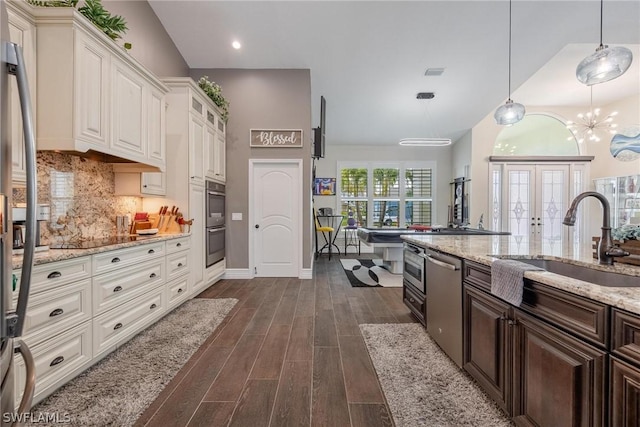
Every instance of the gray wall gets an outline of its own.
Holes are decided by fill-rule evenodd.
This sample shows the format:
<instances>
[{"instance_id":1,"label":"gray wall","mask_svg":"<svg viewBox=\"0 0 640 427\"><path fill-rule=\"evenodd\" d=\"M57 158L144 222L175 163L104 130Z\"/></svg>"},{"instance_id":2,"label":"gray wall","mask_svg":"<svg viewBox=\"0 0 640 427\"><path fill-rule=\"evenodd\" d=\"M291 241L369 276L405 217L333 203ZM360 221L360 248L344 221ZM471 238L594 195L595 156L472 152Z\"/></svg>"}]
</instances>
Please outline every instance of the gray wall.
<instances>
[{"instance_id":1,"label":"gray wall","mask_svg":"<svg viewBox=\"0 0 640 427\"><path fill-rule=\"evenodd\" d=\"M115 15L121 15L127 22L128 30L122 38L116 42L122 46L125 42L133 43L130 53L135 59L148 68L159 77L183 77L189 75L189 68L187 64L150 6L146 1L103 0L103 4L108 11Z\"/></svg>"},{"instance_id":2,"label":"gray wall","mask_svg":"<svg viewBox=\"0 0 640 427\"><path fill-rule=\"evenodd\" d=\"M248 219L249 159L263 159L267 158L280 159L299 158L303 159L303 268L311 268L311 248L312 242L310 200L311 186L311 102L310 69L261 69L193 69L190 76L197 81L201 76L206 75L221 86L226 99L230 101L230 111L226 137L227 216L237 211L243 214L242 221L227 221L227 243L226 256L227 268L248 268L249 250ZM258 129L302 129L304 134L304 148L249 148L249 133L251 128Z\"/></svg>"}]
</instances>

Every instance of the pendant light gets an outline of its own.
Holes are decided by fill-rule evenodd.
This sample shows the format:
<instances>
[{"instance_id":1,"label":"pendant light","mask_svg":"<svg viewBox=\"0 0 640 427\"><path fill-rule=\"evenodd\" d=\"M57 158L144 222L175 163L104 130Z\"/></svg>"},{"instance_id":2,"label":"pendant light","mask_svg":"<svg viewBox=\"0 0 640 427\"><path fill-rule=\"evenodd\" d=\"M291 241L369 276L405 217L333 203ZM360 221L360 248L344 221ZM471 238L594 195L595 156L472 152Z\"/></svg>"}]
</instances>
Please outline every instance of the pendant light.
<instances>
[{"instance_id":1,"label":"pendant light","mask_svg":"<svg viewBox=\"0 0 640 427\"><path fill-rule=\"evenodd\" d=\"M609 81L619 77L627 71L631 64L633 57L631 50L625 47L620 46L611 48L603 44L603 0L601 0L600 17L600 44L596 51L581 61L578 65L576 71L576 77L582 83L589 86Z\"/></svg>"},{"instance_id":2,"label":"pendant light","mask_svg":"<svg viewBox=\"0 0 640 427\"><path fill-rule=\"evenodd\" d=\"M505 104L497 109L494 114L494 118L497 124L502 125L511 125L521 121L525 114L525 108L522 104L513 102L510 97L511 93L511 0L509 2L509 53L508 76L508 99Z\"/></svg>"}]
</instances>

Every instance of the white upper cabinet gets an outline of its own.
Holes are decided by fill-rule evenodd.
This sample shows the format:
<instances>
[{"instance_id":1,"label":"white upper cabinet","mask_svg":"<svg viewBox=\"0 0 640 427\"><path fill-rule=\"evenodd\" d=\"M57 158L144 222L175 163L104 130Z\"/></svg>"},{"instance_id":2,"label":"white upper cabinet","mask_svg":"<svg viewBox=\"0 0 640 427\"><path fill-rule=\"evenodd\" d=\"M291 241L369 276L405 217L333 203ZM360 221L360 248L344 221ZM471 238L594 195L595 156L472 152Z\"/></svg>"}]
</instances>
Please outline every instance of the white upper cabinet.
<instances>
[{"instance_id":1,"label":"white upper cabinet","mask_svg":"<svg viewBox=\"0 0 640 427\"><path fill-rule=\"evenodd\" d=\"M35 106L36 94L36 52L35 48L36 30L35 25L31 17L22 10L21 5L14 2L7 2L7 7L10 41L21 46L23 51L29 86L32 106ZM23 125L16 80L13 76L9 81L8 91L9 105L9 134L12 145L12 181L18 185L24 184L26 180L25 157Z\"/></svg>"},{"instance_id":2,"label":"white upper cabinet","mask_svg":"<svg viewBox=\"0 0 640 427\"><path fill-rule=\"evenodd\" d=\"M195 184L204 185L204 151L205 125L202 120L198 115L191 113L190 118L189 145L189 165L190 183Z\"/></svg>"},{"instance_id":3,"label":"white upper cabinet","mask_svg":"<svg viewBox=\"0 0 640 427\"><path fill-rule=\"evenodd\" d=\"M150 166L149 170L165 171L164 99L168 89L162 82L73 8L31 8L37 27L37 84L44 89L38 95L37 145L39 150L56 150L85 152L89 150Z\"/></svg>"},{"instance_id":4,"label":"white upper cabinet","mask_svg":"<svg viewBox=\"0 0 640 427\"><path fill-rule=\"evenodd\" d=\"M217 134L216 136L215 128L207 121L206 131L205 152L205 174L207 178L214 179L216 178L216 153L215 153Z\"/></svg>"},{"instance_id":5,"label":"white upper cabinet","mask_svg":"<svg viewBox=\"0 0 640 427\"><path fill-rule=\"evenodd\" d=\"M205 149L205 170L207 178L221 182L225 182L225 125L220 116L216 110L207 111L207 131Z\"/></svg>"}]
</instances>

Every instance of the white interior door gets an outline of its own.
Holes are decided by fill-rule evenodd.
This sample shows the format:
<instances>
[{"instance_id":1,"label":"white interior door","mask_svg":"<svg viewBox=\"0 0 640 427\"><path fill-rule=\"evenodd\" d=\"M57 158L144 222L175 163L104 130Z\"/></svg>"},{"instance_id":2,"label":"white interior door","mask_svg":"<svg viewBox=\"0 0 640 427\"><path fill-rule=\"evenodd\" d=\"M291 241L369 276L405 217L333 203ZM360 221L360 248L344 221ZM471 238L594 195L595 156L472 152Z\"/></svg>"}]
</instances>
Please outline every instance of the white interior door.
<instances>
[{"instance_id":1,"label":"white interior door","mask_svg":"<svg viewBox=\"0 0 640 427\"><path fill-rule=\"evenodd\" d=\"M253 256L254 275L260 277L298 277L300 272L300 265L302 242L301 224L302 220L302 188L301 165L300 160L260 160L252 159L250 169L252 176L251 199L252 203L250 213L253 220L251 224L252 241L249 246Z\"/></svg>"},{"instance_id":2,"label":"white interior door","mask_svg":"<svg viewBox=\"0 0 640 427\"><path fill-rule=\"evenodd\" d=\"M576 228L564 226L562 223L571 199L582 190L582 171L569 164L506 164L503 169L504 177L504 195L496 194L501 186L494 175L493 199L495 203L501 199L501 210L498 214L502 221L502 230L511 232L513 237L510 241L510 252L514 254L528 253L531 244L541 245L546 254L560 253L565 242L578 239L575 235Z\"/></svg>"}]
</instances>

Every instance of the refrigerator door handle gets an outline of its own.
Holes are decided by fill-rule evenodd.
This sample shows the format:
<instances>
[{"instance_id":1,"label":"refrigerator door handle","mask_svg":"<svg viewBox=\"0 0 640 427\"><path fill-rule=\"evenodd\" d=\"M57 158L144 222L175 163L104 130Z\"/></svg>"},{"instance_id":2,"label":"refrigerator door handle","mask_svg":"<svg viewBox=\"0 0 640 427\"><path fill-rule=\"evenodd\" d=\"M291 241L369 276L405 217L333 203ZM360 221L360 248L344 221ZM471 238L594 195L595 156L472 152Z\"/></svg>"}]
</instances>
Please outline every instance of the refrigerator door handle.
<instances>
[{"instance_id":1,"label":"refrigerator door handle","mask_svg":"<svg viewBox=\"0 0 640 427\"><path fill-rule=\"evenodd\" d=\"M10 74L16 74L22 116L25 147L26 184L26 203L27 207L26 218L26 232L24 244L24 252L20 288L16 310L17 317L13 336L20 337L22 333L30 288L31 276L34 255L37 226L35 211L37 199L36 174L36 148L31 103L25 65L21 47L13 43L7 43L7 59Z\"/></svg>"},{"instance_id":2,"label":"refrigerator door handle","mask_svg":"<svg viewBox=\"0 0 640 427\"><path fill-rule=\"evenodd\" d=\"M17 414L23 414L27 412L31 409L31 404L34 393L36 380L35 375L35 364L34 359L30 350L26 343L22 339L18 338L15 341L15 352L20 353L25 363L26 371L26 376L25 387L18 410Z\"/></svg>"}]
</instances>

